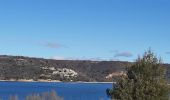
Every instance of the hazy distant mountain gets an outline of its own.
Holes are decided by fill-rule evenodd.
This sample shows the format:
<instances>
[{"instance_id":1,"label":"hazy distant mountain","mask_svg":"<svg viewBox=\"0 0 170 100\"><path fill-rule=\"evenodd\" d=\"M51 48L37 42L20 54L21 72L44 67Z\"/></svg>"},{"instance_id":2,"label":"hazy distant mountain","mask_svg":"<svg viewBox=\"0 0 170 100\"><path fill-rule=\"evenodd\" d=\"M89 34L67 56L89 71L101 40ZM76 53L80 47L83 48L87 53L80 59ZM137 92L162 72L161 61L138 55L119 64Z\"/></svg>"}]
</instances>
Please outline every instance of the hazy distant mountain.
<instances>
[{"instance_id":1,"label":"hazy distant mountain","mask_svg":"<svg viewBox=\"0 0 170 100\"><path fill-rule=\"evenodd\" d=\"M2 55L1 57L0 55L0 79L3 80L11 80L9 79L16 80L27 79L27 80L31 79L36 81L41 80L49 80L72 81L112 81L118 76L124 74L123 72L128 65L133 64L129 62L113 61L80 61L74 60L76 61L70 60L57 60L47 59L37 58L33 58L18 56L6 56ZM167 78L170 79L170 64L163 65L168 69L167 74Z\"/></svg>"}]
</instances>

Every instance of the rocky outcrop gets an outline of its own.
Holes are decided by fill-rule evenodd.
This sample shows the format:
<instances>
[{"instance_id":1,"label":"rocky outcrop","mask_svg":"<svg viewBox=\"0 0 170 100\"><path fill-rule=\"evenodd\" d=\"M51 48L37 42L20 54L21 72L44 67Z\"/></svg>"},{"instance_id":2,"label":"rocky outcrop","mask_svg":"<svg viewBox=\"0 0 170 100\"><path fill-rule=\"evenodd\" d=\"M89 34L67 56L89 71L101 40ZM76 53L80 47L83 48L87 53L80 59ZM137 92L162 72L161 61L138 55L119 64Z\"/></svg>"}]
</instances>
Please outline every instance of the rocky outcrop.
<instances>
[{"instance_id":1,"label":"rocky outcrop","mask_svg":"<svg viewBox=\"0 0 170 100\"><path fill-rule=\"evenodd\" d=\"M56 75L60 75L61 77L68 78L74 78L75 76L75 79L78 75L78 73L73 70L65 68L60 69L59 67L57 70L53 71L53 73L51 74Z\"/></svg>"},{"instance_id":2,"label":"rocky outcrop","mask_svg":"<svg viewBox=\"0 0 170 100\"><path fill-rule=\"evenodd\" d=\"M43 69L46 73L39 75L42 77L46 77L44 78L49 79L53 77L58 76L62 82L64 80L73 81L72 79L76 78L77 76L78 78L78 73L71 69L65 68L61 68L49 67L45 66L47 67L42 67L42 71Z\"/></svg>"},{"instance_id":3,"label":"rocky outcrop","mask_svg":"<svg viewBox=\"0 0 170 100\"><path fill-rule=\"evenodd\" d=\"M114 72L106 76L106 80L107 79L115 77L126 76L126 73L123 71L119 71L121 72Z\"/></svg>"}]
</instances>

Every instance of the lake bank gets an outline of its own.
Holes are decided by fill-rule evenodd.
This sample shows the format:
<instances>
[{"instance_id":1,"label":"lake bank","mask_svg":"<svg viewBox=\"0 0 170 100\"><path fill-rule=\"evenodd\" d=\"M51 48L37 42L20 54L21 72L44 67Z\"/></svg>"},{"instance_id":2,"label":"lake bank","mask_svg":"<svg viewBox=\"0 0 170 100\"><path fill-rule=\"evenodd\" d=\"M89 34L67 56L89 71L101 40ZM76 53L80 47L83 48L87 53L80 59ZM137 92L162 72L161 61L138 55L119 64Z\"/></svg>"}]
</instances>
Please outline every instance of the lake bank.
<instances>
[{"instance_id":1,"label":"lake bank","mask_svg":"<svg viewBox=\"0 0 170 100\"><path fill-rule=\"evenodd\" d=\"M12 79L8 80L0 80L0 82L40 82L49 83L53 82L60 83L93 83L91 84L96 83L114 83L114 84L117 82L86 82L82 81L70 82L65 82L57 80L39 80L35 81L32 79L27 79L29 80L25 79L20 79L18 80Z\"/></svg>"}]
</instances>

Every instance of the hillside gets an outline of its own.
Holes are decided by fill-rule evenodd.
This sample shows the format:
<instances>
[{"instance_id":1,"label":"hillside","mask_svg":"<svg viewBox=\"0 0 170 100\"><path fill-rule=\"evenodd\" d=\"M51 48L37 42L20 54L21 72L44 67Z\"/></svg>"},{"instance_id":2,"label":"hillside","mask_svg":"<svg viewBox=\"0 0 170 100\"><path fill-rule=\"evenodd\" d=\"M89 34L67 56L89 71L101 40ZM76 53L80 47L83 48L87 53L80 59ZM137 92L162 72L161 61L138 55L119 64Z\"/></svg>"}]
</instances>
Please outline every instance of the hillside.
<instances>
[{"instance_id":1,"label":"hillside","mask_svg":"<svg viewBox=\"0 0 170 100\"><path fill-rule=\"evenodd\" d=\"M128 62L114 61L81 61L61 60L44 59L40 58L33 58L18 56L9 56L3 55L1 56L0 57L0 80L9 80L13 79L14 80L27 79L27 80L31 79L35 81L42 80L51 80L70 81L84 81L89 82L89 81L93 82L100 81L100 82L107 81L113 81L113 79L120 75L122 75L124 70L125 70L125 67L132 63ZM170 65L166 64L167 65L163 65L168 69L167 73L167 77L169 81L170 77Z\"/></svg>"}]
</instances>

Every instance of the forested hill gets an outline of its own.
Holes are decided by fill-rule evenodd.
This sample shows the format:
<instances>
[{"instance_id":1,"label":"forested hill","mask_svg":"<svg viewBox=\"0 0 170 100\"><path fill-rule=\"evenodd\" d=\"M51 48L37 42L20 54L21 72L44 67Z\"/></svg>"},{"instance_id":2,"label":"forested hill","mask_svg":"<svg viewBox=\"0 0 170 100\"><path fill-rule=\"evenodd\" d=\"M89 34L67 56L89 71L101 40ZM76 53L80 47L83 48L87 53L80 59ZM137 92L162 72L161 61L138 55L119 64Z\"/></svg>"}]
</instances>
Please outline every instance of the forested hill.
<instances>
[{"instance_id":1,"label":"forested hill","mask_svg":"<svg viewBox=\"0 0 170 100\"><path fill-rule=\"evenodd\" d=\"M99 82L113 81L115 78L123 74L124 71L126 67L133 63L128 62L114 61L91 61L63 60L41 59L43 58L32 58L20 56L11 56L1 55L0 58L0 80L19 80L21 79L38 81L41 80L46 80L50 81L51 80L70 81L74 81ZM168 69L167 74L167 78L170 79L170 69L170 65L168 64L163 65Z\"/></svg>"}]
</instances>

